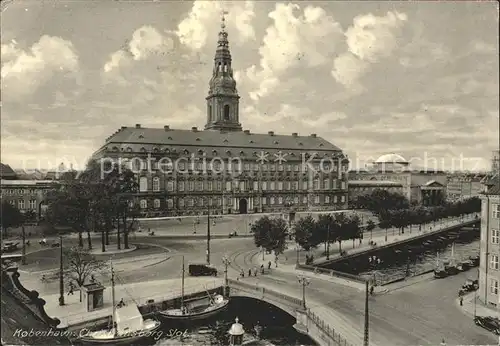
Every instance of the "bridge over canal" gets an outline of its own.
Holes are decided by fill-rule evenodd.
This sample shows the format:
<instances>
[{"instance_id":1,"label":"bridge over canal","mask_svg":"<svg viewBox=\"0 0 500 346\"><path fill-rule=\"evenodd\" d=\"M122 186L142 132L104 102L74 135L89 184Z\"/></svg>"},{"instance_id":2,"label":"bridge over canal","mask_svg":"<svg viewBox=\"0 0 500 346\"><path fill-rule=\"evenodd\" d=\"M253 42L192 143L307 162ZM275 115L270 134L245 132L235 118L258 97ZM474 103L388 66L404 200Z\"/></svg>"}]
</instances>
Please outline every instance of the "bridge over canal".
<instances>
[{"instance_id":1,"label":"bridge over canal","mask_svg":"<svg viewBox=\"0 0 500 346\"><path fill-rule=\"evenodd\" d=\"M299 290L295 296L289 292L286 294L275 289L267 288L265 283L253 284L236 280L228 279L228 284L230 296L239 296L248 297L265 301L285 311L296 318L297 323L293 326L297 331L306 334L314 340L320 345L337 346L348 346L361 345L363 336L362 331L357 335L350 334L348 339L339 329L335 329L339 321L335 316L334 312L330 310L332 319L321 318L313 307L306 307L305 300L297 297L300 295Z\"/></svg>"}]
</instances>

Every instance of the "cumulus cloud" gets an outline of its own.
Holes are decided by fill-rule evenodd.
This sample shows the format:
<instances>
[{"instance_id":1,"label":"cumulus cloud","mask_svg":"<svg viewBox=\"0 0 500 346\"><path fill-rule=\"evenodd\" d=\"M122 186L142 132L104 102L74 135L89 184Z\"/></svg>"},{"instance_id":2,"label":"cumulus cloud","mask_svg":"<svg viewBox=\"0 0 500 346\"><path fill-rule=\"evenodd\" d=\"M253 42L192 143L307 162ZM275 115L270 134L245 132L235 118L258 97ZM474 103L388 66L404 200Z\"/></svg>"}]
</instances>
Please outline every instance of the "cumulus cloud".
<instances>
[{"instance_id":1,"label":"cumulus cloud","mask_svg":"<svg viewBox=\"0 0 500 346\"><path fill-rule=\"evenodd\" d=\"M16 41L1 45L2 57L2 65L1 70L2 86L7 95L10 100L36 91L39 87L50 79L55 73L59 72L76 71L78 68L78 57L71 42L59 37L44 35L28 49L24 50L17 47Z\"/></svg>"},{"instance_id":2,"label":"cumulus cloud","mask_svg":"<svg viewBox=\"0 0 500 346\"><path fill-rule=\"evenodd\" d=\"M255 31L252 22L255 16L253 1L236 1L232 2L208 1L196 0L187 16L179 24L176 33L181 43L194 50L201 50L207 43L209 35L217 31L220 26L222 12L223 10L228 12L225 17L229 32L235 32L231 40L238 44L241 44L255 39Z\"/></svg>"},{"instance_id":3,"label":"cumulus cloud","mask_svg":"<svg viewBox=\"0 0 500 346\"><path fill-rule=\"evenodd\" d=\"M131 38L122 49L112 53L108 61L104 66L104 71L109 72L122 66L129 63L131 60L136 61L144 60L154 55L162 54L167 52L173 48L173 40L169 37L163 35L151 26L142 26L133 33Z\"/></svg>"},{"instance_id":4,"label":"cumulus cloud","mask_svg":"<svg viewBox=\"0 0 500 346\"><path fill-rule=\"evenodd\" d=\"M259 52L261 57L259 66L252 66L245 71L245 77L255 86L255 90L250 92L250 97L255 101L269 94L279 83L281 76L295 67L317 67L331 61L331 57L342 34L341 26L320 7L308 6L302 11L300 5L278 3L269 15L273 22L267 29Z\"/></svg>"},{"instance_id":5,"label":"cumulus cloud","mask_svg":"<svg viewBox=\"0 0 500 346\"><path fill-rule=\"evenodd\" d=\"M406 14L395 12L389 12L382 17L371 14L356 16L353 21L353 25L348 28L345 34L348 51L342 54L334 60L332 74L335 79L340 83L346 86L356 85L356 82L368 68L370 63L377 63L382 59L390 56L397 46L397 34L402 25L407 19Z\"/></svg>"}]
</instances>

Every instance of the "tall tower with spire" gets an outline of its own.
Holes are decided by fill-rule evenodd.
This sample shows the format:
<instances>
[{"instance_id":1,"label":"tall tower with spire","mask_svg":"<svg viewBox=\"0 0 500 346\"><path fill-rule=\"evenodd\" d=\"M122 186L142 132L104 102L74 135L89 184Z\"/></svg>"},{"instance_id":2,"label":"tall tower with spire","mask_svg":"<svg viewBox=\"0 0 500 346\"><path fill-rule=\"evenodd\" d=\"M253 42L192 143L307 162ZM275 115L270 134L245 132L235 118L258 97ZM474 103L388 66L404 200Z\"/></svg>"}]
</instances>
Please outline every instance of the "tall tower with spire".
<instances>
[{"instance_id":1,"label":"tall tower with spire","mask_svg":"<svg viewBox=\"0 0 500 346\"><path fill-rule=\"evenodd\" d=\"M209 83L209 92L206 98L207 102L207 122L204 130L243 131L239 121L239 97L236 86L236 82L233 77L232 61L229 48L228 35L225 29L225 15L228 12L222 11L222 17L221 30L219 33L217 49L215 55L213 73Z\"/></svg>"}]
</instances>

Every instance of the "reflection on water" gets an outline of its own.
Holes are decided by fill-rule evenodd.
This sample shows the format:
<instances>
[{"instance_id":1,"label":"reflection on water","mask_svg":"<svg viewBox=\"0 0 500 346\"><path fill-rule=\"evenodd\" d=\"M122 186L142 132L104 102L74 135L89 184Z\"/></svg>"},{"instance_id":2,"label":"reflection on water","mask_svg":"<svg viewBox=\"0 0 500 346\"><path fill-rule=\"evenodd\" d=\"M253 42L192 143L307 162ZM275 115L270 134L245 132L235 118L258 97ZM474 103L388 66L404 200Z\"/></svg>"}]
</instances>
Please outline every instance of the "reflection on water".
<instances>
[{"instance_id":1,"label":"reflection on water","mask_svg":"<svg viewBox=\"0 0 500 346\"><path fill-rule=\"evenodd\" d=\"M163 337L154 344L156 346L178 345L183 343L187 345L229 345L229 339L228 331L234 322L236 317L238 317L245 330L246 334L244 341L249 341L255 338L256 334L254 328L257 324L262 327L261 338L275 345L316 345L316 343L308 337L297 332L293 327L294 323L296 322L295 318L283 311L265 302L250 298L236 297L231 299L227 310L210 319L194 322L185 323L179 322L163 322ZM187 335L182 341L179 334Z\"/></svg>"},{"instance_id":2,"label":"reflection on water","mask_svg":"<svg viewBox=\"0 0 500 346\"><path fill-rule=\"evenodd\" d=\"M348 260L332 264L329 268L361 276L368 279L375 279L378 284L382 284L409 276L419 275L426 272L431 271L436 267L438 256L440 261L445 261L451 259L452 255L452 249L454 243L454 259L459 262L467 259L471 256L477 256L479 253L479 232L475 231L462 231L459 233L452 233L438 238L413 245L395 248L380 254L375 259L370 262L368 256L359 256L352 260Z\"/></svg>"}]
</instances>

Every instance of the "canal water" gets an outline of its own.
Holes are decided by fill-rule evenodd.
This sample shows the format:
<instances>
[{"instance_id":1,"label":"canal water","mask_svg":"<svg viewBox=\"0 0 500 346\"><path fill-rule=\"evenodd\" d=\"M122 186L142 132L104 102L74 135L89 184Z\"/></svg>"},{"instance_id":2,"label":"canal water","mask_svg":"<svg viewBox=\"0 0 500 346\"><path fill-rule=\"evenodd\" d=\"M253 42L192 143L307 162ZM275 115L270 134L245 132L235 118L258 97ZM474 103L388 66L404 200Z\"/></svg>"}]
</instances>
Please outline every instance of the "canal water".
<instances>
[{"instance_id":1,"label":"canal water","mask_svg":"<svg viewBox=\"0 0 500 346\"><path fill-rule=\"evenodd\" d=\"M163 334L161 339L149 345L161 346L180 345L180 344L191 345L229 345L229 337L228 332L237 317L244 328L246 333L243 341L249 341L257 337L254 328L257 325L263 327L259 335L262 340L275 345L317 345L314 341L307 336L297 332L293 327L296 320L287 313L263 301L250 298L236 297L231 299L227 310L210 319L198 322L181 323L183 322L169 323L163 322ZM178 334L185 334L182 342Z\"/></svg>"},{"instance_id":2,"label":"canal water","mask_svg":"<svg viewBox=\"0 0 500 346\"><path fill-rule=\"evenodd\" d=\"M378 285L383 284L403 278L407 276L416 276L433 270L437 264L451 259L453 251L453 257L457 262L469 259L470 256L479 256L479 237L480 235L478 231L462 231L458 233L450 233L439 238L408 246L396 247L390 251L379 254L377 259L372 259L371 263L368 256L360 256L353 260L349 260L338 262L328 266L328 268L360 276L367 279L374 279ZM477 269L470 269L471 272Z\"/></svg>"}]
</instances>

